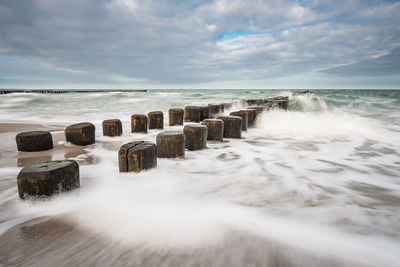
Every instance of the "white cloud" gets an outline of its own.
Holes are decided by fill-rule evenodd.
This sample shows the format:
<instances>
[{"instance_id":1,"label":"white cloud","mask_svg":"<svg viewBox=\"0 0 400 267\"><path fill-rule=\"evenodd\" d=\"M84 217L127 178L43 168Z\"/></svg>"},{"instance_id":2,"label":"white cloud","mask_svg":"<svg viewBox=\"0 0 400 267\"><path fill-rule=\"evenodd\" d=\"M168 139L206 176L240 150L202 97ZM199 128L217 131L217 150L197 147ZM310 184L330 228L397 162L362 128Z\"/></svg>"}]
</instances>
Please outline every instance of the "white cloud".
<instances>
[{"instance_id":1,"label":"white cloud","mask_svg":"<svg viewBox=\"0 0 400 267\"><path fill-rule=\"evenodd\" d=\"M230 81L247 82L251 80L272 79L344 66L384 55L400 46L400 17L400 4L377 1L337 1L313 0L301 5L298 1L280 0L265 1L257 0L180 1L176 0L161 1L105 0L79 2L71 0L60 1L36 0L28 2L17 0L0 2L0 54L19 58L18 62L42 62L53 69L70 73L69 79L79 82L93 82L96 78L100 81L152 84L191 84ZM18 73L18 68L9 68L4 64L2 68L3 76ZM30 69L36 75L42 75L44 80L54 72L41 71ZM238 32L236 37L224 40L221 36ZM25 69L17 75L29 75L29 69ZM89 74L90 80L81 73Z\"/></svg>"}]
</instances>

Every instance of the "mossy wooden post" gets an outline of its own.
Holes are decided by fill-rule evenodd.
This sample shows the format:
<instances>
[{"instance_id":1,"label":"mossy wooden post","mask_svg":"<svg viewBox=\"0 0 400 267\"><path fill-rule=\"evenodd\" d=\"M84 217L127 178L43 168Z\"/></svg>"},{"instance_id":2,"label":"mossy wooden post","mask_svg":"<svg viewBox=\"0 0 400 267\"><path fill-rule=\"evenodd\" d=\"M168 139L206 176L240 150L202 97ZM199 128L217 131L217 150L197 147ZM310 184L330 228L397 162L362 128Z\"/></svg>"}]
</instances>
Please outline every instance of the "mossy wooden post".
<instances>
[{"instance_id":1,"label":"mossy wooden post","mask_svg":"<svg viewBox=\"0 0 400 267\"><path fill-rule=\"evenodd\" d=\"M208 131L207 127L205 125L197 124L189 124L184 127L185 141L185 148L189 150L198 150L206 148L207 133Z\"/></svg>"},{"instance_id":2,"label":"mossy wooden post","mask_svg":"<svg viewBox=\"0 0 400 267\"><path fill-rule=\"evenodd\" d=\"M224 138L241 138L242 126L242 118L238 116L220 116L216 118L224 121Z\"/></svg>"},{"instance_id":3,"label":"mossy wooden post","mask_svg":"<svg viewBox=\"0 0 400 267\"><path fill-rule=\"evenodd\" d=\"M119 169L120 172L139 172L146 169L155 168L157 165L157 148L155 144L151 142L143 141L135 141L122 145L118 153Z\"/></svg>"},{"instance_id":4,"label":"mossy wooden post","mask_svg":"<svg viewBox=\"0 0 400 267\"><path fill-rule=\"evenodd\" d=\"M221 112L221 105L219 104L209 104L210 110L210 118L214 118L220 114Z\"/></svg>"},{"instance_id":5,"label":"mossy wooden post","mask_svg":"<svg viewBox=\"0 0 400 267\"><path fill-rule=\"evenodd\" d=\"M33 152L36 151L43 151L48 150L53 148L52 135L47 131L30 131L28 132L23 132L16 135L16 140L18 152L19 151Z\"/></svg>"},{"instance_id":6,"label":"mossy wooden post","mask_svg":"<svg viewBox=\"0 0 400 267\"><path fill-rule=\"evenodd\" d=\"M104 120L102 123L103 135L105 136L109 136L113 137L114 136L118 136L122 135L123 131L122 130L122 124L120 120L118 119L111 119L109 120Z\"/></svg>"},{"instance_id":7,"label":"mossy wooden post","mask_svg":"<svg viewBox=\"0 0 400 267\"><path fill-rule=\"evenodd\" d=\"M247 131L248 125L248 117L249 111L247 110L242 110L238 111L235 111L230 113L229 115L232 116L239 116L241 117L243 121L242 122L242 129L243 131Z\"/></svg>"},{"instance_id":8,"label":"mossy wooden post","mask_svg":"<svg viewBox=\"0 0 400 267\"><path fill-rule=\"evenodd\" d=\"M86 122L82 122L84 123L80 123L68 126L65 130L65 137L67 142L70 142L76 145L84 146L87 145L95 143L95 127L92 123Z\"/></svg>"},{"instance_id":9,"label":"mossy wooden post","mask_svg":"<svg viewBox=\"0 0 400 267\"><path fill-rule=\"evenodd\" d=\"M185 137L183 132L181 131L163 131L157 135L156 141L157 147L157 153L159 158L175 158L184 157L185 153Z\"/></svg>"},{"instance_id":10,"label":"mossy wooden post","mask_svg":"<svg viewBox=\"0 0 400 267\"><path fill-rule=\"evenodd\" d=\"M164 123L163 112L159 111L148 112L149 129L163 129L164 127Z\"/></svg>"},{"instance_id":11,"label":"mossy wooden post","mask_svg":"<svg viewBox=\"0 0 400 267\"><path fill-rule=\"evenodd\" d=\"M206 126L208 130L207 136L207 140L219 141L221 142L223 141L224 125L224 121L219 119L206 119L202 121L202 124Z\"/></svg>"},{"instance_id":12,"label":"mossy wooden post","mask_svg":"<svg viewBox=\"0 0 400 267\"><path fill-rule=\"evenodd\" d=\"M68 191L80 187L79 170L79 166L75 160L63 160L61 161L51 161L51 162L35 164L28 167L23 168L18 175L17 181L19 197L23 199L29 196L49 196L64 191Z\"/></svg>"},{"instance_id":13,"label":"mossy wooden post","mask_svg":"<svg viewBox=\"0 0 400 267\"><path fill-rule=\"evenodd\" d=\"M148 119L146 115L140 114L135 114L131 116L131 132L140 133L147 133L148 125Z\"/></svg>"},{"instance_id":14,"label":"mossy wooden post","mask_svg":"<svg viewBox=\"0 0 400 267\"><path fill-rule=\"evenodd\" d=\"M185 122L200 122L201 118L201 110L199 106L186 106L184 112L184 116Z\"/></svg>"},{"instance_id":15,"label":"mossy wooden post","mask_svg":"<svg viewBox=\"0 0 400 267\"><path fill-rule=\"evenodd\" d=\"M255 123L257 115L257 111L253 109L248 109L249 113L248 111L248 127L253 127Z\"/></svg>"},{"instance_id":16,"label":"mossy wooden post","mask_svg":"<svg viewBox=\"0 0 400 267\"><path fill-rule=\"evenodd\" d=\"M172 108L170 109L169 110L169 126L179 125L183 125L184 111L182 108Z\"/></svg>"},{"instance_id":17,"label":"mossy wooden post","mask_svg":"<svg viewBox=\"0 0 400 267\"><path fill-rule=\"evenodd\" d=\"M200 107L201 111L201 116L200 120L202 121L206 119L209 119L210 117L210 108L207 104L207 106L202 106Z\"/></svg>"}]
</instances>

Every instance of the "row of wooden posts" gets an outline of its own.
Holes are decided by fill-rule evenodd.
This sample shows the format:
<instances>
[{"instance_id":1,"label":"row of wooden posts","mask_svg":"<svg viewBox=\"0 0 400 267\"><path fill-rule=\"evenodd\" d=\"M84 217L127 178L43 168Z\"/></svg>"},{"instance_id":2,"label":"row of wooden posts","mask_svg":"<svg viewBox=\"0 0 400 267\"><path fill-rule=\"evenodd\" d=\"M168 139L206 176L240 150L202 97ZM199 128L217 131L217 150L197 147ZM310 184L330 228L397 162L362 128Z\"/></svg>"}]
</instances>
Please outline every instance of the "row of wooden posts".
<instances>
[{"instance_id":1,"label":"row of wooden posts","mask_svg":"<svg viewBox=\"0 0 400 267\"><path fill-rule=\"evenodd\" d=\"M146 141L135 141L122 145L118 152L119 172L136 172L157 167L157 158L171 158L184 157L185 149L192 150L205 149L207 140L221 141L225 138L241 138L241 132L254 125L257 115L266 110L276 108L288 109L288 97L276 97L276 98L244 100L249 107L241 110L230 112L229 116L221 115L225 108L230 108L233 103L215 104L210 104L206 106L187 106L183 109L179 108L169 108L169 126L182 125L186 122L194 122L184 126L183 131L170 130L160 132L156 138L156 144ZM36 164L22 169L17 178L18 189L20 198L25 198L29 196L48 196L61 191L68 191L79 187L79 166L75 160L62 160ZM52 137L49 131L31 131L20 133L16 136L17 147L19 151L43 151L53 148ZM68 126L65 130L66 141L76 145L84 146L95 143L95 126L89 121ZM162 111L154 111L147 114L135 114L131 116L131 133L147 133L147 129L164 129L164 116ZM118 119L102 121L103 136L122 136L122 122Z\"/></svg>"}]
</instances>

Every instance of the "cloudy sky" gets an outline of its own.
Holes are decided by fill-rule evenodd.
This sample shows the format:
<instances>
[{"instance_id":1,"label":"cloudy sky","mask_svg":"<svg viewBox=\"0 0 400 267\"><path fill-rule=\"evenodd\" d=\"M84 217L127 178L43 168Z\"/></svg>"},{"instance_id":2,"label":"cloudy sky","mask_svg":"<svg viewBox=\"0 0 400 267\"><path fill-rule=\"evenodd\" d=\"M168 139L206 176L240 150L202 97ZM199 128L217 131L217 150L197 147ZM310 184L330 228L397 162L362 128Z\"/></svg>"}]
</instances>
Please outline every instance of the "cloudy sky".
<instances>
[{"instance_id":1,"label":"cloudy sky","mask_svg":"<svg viewBox=\"0 0 400 267\"><path fill-rule=\"evenodd\" d=\"M400 2L385 0L283 0L264 1L258 0L223 0L209 1L187 0L59 0L1 0L0 5L0 88L400 88Z\"/></svg>"}]
</instances>

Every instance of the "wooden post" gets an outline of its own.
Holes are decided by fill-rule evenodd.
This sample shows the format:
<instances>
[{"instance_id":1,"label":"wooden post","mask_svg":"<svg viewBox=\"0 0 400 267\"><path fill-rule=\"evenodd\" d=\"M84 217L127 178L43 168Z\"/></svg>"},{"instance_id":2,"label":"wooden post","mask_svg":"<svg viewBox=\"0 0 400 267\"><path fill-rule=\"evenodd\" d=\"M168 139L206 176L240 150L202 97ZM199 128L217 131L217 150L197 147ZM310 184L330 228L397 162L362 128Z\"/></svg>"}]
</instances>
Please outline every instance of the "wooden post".
<instances>
[{"instance_id":1,"label":"wooden post","mask_svg":"<svg viewBox=\"0 0 400 267\"><path fill-rule=\"evenodd\" d=\"M118 136L122 135L123 131L122 130L122 124L120 120L118 119L111 119L109 120L104 120L102 123L103 135L105 136L109 136L113 137L114 136Z\"/></svg>"},{"instance_id":2,"label":"wooden post","mask_svg":"<svg viewBox=\"0 0 400 267\"><path fill-rule=\"evenodd\" d=\"M135 114L131 116L131 132L140 133L147 133L147 131L148 119L146 115L140 114Z\"/></svg>"},{"instance_id":3,"label":"wooden post","mask_svg":"<svg viewBox=\"0 0 400 267\"><path fill-rule=\"evenodd\" d=\"M201 111L201 116L200 120L202 121L206 119L209 119L210 117L210 108L207 104L207 106L202 106L200 107Z\"/></svg>"},{"instance_id":4,"label":"wooden post","mask_svg":"<svg viewBox=\"0 0 400 267\"><path fill-rule=\"evenodd\" d=\"M211 140L223 142L224 126L224 121L219 119L206 119L202 121L202 124L206 126L208 129L207 140Z\"/></svg>"},{"instance_id":5,"label":"wooden post","mask_svg":"<svg viewBox=\"0 0 400 267\"><path fill-rule=\"evenodd\" d=\"M243 131L247 131L248 125L248 117L249 111L247 110L242 110L238 111L235 111L230 113L229 115L232 116L239 116L241 117L243 121L242 122L242 129Z\"/></svg>"},{"instance_id":6,"label":"wooden post","mask_svg":"<svg viewBox=\"0 0 400 267\"><path fill-rule=\"evenodd\" d=\"M65 130L65 134L66 140L68 142L74 143L72 144L83 146L95 143L95 127L92 123L86 122L82 122L84 123L80 123L68 126Z\"/></svg>"},{"instance_id":7,"label":"wooden post","mask_svg":"<svg viewBox=\"0 0 400 267\"><path fill-rule=\"evenodd\" d=\"M221 104L209 104L210 110L210 118L214 118L220 114L221 112Z\"/></svg>"},{"instance_id":8,"label":"wooden post","mask_svg":"<svg viewBox=\"0 0 400 267\"><path fill-rule=\"evenodd\" d=\"M199 106L186 106L185 109L185 113L184 111L185 117L185 122L200 122L201 116L201 110Z\"/></svg>"},{"instance_id":9,"label":"wooden post","mask_svg":"<svg viewBox=\"0 0 400 267\"><path fill-rule=\"evenodd\" d=\"M149 125L149 129L163 129L164 127L163 112L159 111L152 111L154 112L149 112L148 115Z\"/></svg>"},{"instance_id":10,"label":"wooden post","mask_svg":"<svg viewBox=\"0 0 400 267\"><path fill-rule=\"evenodd\" d=\"M62 191L68 191L79 187L80 183L79 174L79 166L75 160L63 160L61 161L54 161L32 165L28 167L23 168L18 175L17 180L19 197L23 199L29 196L49 196Z\"/></svg>"},{"instance_id":11,"label":"wooden post","mask_svg":"<svg viewBox=\"0 0 400 267\"><path fill-rule=\"evenodd\" d=\"M231 102L225 102L224 105L224 109L230 109L232 107L233 103Z\"/></svg>"},{"instance_id":12,"label":"wooden post","mask_svg":"<svg viewBox=\"0 0 400 267\"><path fill-rule=\"evenodd\" d=\"M17 134L16 139L17 147L18 151L25 151L29 152L40 151L48 150L53 148L52 135L47 131L30 131L28 132L24 132Z\"/></svg>"},{"instance_id":13,"label":"wooden post","mask_svg":"<svg viewBox=\"0 0 400 267\"><path fill-rule=\"evenodd\" d=\"M183 109L179 108L173 108L169 109L169 126L179 125L183 125L184 111Z\"/></svg>"},{"instance_id":14,"label":"wooden post","mask_svg":"<svg viewBox=\"0 0 400 267\"><path fill-rule=\"evenodd\" d=\"M163 131L157 135L156 141L158 157L161 158L173 158L184 157L185 153L185 137L183 132L179 131Z\"/></svg>"},{"instance_id":15,"label":"wooden post","mask_svg":"<svg viewBox=\"0 0 400 267\"><path fill-rule=\"evenodd\" d=\"M237 116L220 116L216 118L224 121L224 138L241 138L242 126L242 118Z\"/></svg>"},{"instance_id":16,"label":"wooden post","mask_svg":"<svg viewBox=\"0 0 400 267\"><path fill-rule=\"evenodd\" d=\"M157 165L157 148L154 143L150 142L142 141L135 141L122 145L118 153L119 169L120 172L139 172L146 169L155 168Z\"/></svg>"},{"instance_id":17,"label":"wooden post","mask_svg":"<svg viewBox=\"0 0 400 267\"><path fill-rule=\"evenodd\" d=\"M264 110L264 108L259 106L252 106L247 108L248 110L251 109L256 110L257 115L261 114Z\"/></svg>"},{"instance_id":18,"label":"wooden post","mask_svg":"<svg viewBox=\"0 0 400 267\"><path fill-rule=\"evenodd\" d=\"M206 126L199 124L189 124L184 127L185 141L185 145L186 149L191 150L198 150L206 148L207 133L208 131Z\"/></svg>"}]
</instances>

